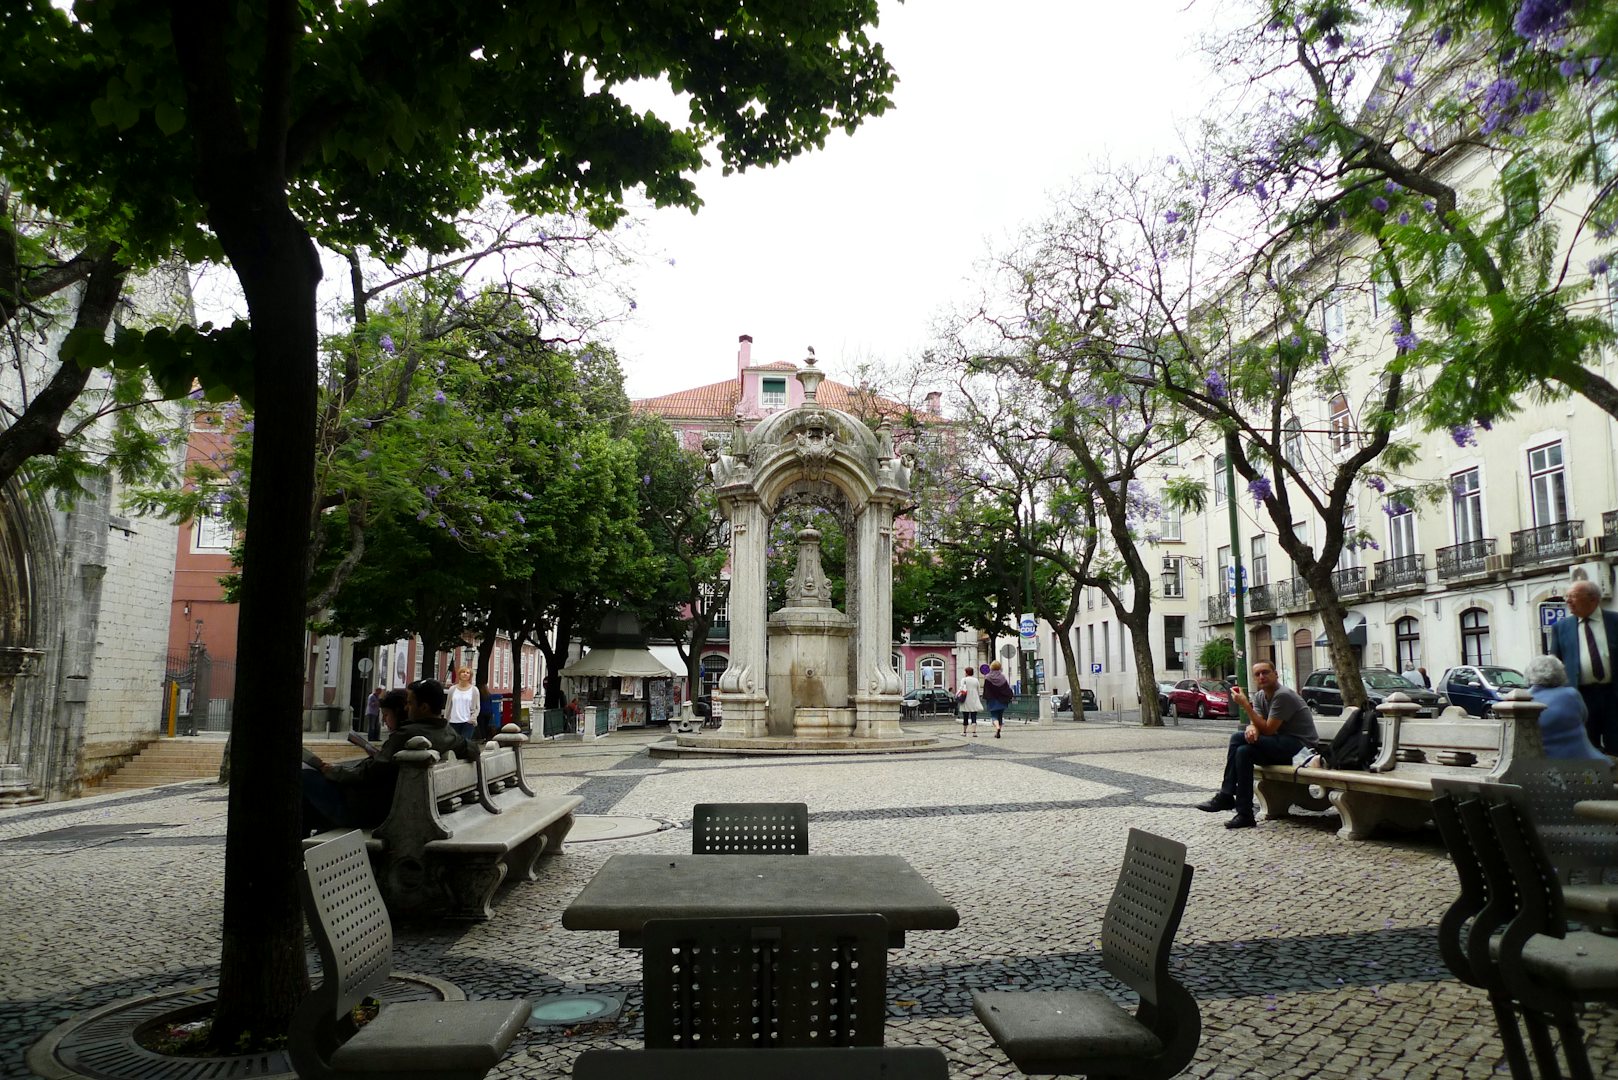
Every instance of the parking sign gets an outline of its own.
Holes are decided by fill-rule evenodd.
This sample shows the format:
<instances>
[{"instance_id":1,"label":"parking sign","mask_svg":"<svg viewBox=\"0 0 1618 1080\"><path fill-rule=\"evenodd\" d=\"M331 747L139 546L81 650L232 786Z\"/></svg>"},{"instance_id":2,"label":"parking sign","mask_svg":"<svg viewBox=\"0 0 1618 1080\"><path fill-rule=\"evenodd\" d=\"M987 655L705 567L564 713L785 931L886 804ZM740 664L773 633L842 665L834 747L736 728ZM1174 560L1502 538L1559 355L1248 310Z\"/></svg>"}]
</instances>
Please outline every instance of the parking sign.
<instances>
[{"instance_id":1,"label":"parking sign","mask_svg":"<svg viewBox=\"0 0 1618 1080\"><path fill-rule=\"evenodd\" d=\"M1102 670L1102 665L1099 663L1092 663L1090 666L1090 670L1091 674L1096 675L1100 674Z\"/></svg>"}]
</instances>

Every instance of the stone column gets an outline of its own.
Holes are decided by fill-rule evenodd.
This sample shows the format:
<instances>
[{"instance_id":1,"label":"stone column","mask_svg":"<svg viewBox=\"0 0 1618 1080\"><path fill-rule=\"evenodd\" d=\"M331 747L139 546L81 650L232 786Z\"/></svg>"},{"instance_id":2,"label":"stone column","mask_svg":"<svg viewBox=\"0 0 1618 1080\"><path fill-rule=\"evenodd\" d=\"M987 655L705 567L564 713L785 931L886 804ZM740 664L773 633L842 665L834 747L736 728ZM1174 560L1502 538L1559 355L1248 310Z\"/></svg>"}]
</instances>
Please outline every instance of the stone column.
<instances>
[{"instance_id":1,"label":"stone column","mask_svg":"<svg viewBox=\"0 0 1618 1080\"><path fill-rule=\"evenodd\" d=\"M750 737L762 737L768 734L768 701L766 688L767 644L766 630L768 518L756 496L735 497L728 509L731 525L731 578L729 604L731 630L728 667L719 682L717 696L723 712L722 733Z\"/></svg>"},{"instance_id":2,"label":"stone column","mask_svg":"<svg viewBox=\"0 0 1618 1080\"><path fill-rule=\"evenodd\" d=\"M13 708L19 679L37 675L42 654L38 650L16 647L0 648L0 807L41 800L42 796L32 790L21 748L12 749L14 729L12 724Z\"/></svg>"},{"instance_id":3,"label":"stone column","mask_svg":"<svg viewBox=\"0 0 1618 1080\"><path fill-rule=\"evenodd\" d=\"M900 736L899 703L903 688L892 664L892 614L893 506L885 500L873 499L857 514L856 529L860 553L857 612L849 612L856 619L856 681L852 697L856 713L854 733L857 738Z\"/></svg>"}]
</instances>

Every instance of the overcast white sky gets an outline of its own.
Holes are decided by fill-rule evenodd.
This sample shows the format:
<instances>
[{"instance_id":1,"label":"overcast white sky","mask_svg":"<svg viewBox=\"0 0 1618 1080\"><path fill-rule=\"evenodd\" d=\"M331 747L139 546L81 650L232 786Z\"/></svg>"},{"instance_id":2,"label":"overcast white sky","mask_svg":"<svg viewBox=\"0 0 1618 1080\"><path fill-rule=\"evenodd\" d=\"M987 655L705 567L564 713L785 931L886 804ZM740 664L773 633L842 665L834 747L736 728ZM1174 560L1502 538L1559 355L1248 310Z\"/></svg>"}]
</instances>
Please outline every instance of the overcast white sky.
<instances>
[{"instance_id":1,"label":"overcast white sky","mask_svg":"<svg viewBox=\"0 0 1618 1080\"><path fill-rule=\"evenodd\" d=\"M1212 14L1210 0L997 0L915 0L884 3L877 33L901 79L890 112L781 167L723 178L716 168L698 177L703 210L646 212L639 242L653 256L631 278L638 307L614 334L632 397L652 396L733 376L738 334L752 334L754 362L803 359L805 346L815 346L821 365L836 378L864 358L894 363L921 352L934 315L963 292L990 247L1042 213L1048 198L1097 160L1127 161L1179 150L1178 131L1206 101L1206 67L1194 46Z\"/></svg>"}]
</instances>

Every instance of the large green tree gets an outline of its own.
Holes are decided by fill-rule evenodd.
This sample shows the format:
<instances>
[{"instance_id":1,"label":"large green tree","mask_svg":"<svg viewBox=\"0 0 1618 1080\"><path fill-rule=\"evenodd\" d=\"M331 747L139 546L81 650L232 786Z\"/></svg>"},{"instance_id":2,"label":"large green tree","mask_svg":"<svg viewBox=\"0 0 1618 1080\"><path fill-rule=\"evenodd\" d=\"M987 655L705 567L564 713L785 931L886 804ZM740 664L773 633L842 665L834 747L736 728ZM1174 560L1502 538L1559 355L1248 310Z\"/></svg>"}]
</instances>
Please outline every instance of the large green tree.
<instances>
[{"instance_id":1,"label":"large green tree","mask_svg":"<svg viewBox=\"0 0 1618 1080\"><path fill-rule=\"evenodd\" d=\"M239 279L252 322L240 366L203 372L250 399L256 410L253 473L240 597L239 713L227 840L221 984L215 1038L258 1040L284 1031L306 982L295 877L299 857L296 771L309 512L315 489L319 264L313 241L446 250L458 246L454 217L496 189L527 210L583 204L602 225L617 216L625 192L639 185L656 204L698 204L692 175L710 149L728 169L785 160L888 105L894 74L866 31L876 20L876 0L818 0L757 10L725 2L477 6L419 0L238 3L180 0L164 5L101 0L64 9L37 0L0 8L0 163L30 203L102 235L114 232L131 259L222 253ZM665 78L689 105L689 119L678 125L626 105L617 94L627 82Z\"/></svg>"}]
</instances>

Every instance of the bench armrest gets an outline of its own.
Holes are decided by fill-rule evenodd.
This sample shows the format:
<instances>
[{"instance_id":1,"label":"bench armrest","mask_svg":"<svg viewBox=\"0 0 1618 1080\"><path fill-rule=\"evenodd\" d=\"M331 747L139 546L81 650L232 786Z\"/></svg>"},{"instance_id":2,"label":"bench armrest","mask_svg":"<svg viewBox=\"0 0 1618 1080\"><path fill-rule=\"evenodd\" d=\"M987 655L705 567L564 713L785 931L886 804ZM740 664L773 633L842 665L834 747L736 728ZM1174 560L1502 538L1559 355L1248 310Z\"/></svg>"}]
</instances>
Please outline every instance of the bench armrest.
<instances>
[{"instance_id":1,"label":"bench armrest","mask_svg":"<svg viewBox=\"0 0 1618 1080\"><path fill-rule=\"evenodd\" d=\"M524 773L523 756L521 750L523 744L529 741L529 737L523 733L515 724L506 724L495 737L495 741L503 748L511 748L514 752L516 771L515 778L518 789L527 795L533 796L537 793L529 786Z\"/></svg>"}]
</instances>

